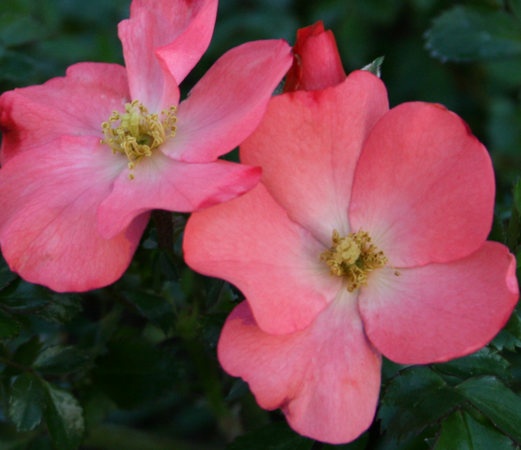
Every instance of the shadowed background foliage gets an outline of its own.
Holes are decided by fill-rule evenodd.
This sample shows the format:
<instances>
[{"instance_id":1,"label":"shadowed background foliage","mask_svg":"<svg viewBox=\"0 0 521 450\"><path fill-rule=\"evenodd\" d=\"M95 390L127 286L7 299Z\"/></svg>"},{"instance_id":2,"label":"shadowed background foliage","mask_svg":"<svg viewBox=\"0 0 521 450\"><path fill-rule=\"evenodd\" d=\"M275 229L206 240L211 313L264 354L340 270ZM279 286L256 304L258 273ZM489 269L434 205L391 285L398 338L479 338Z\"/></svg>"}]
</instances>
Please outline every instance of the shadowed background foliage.
<instances>
[{"instance_id":1,"label":"shadowed background foliage","mask_svg":"<svg viewBox=\"0 0 521 450\"><path fill-rule=\"evenodd\" d=\"M216 360L215 347L225 317L242 295L228 284L194 274L182 263L181 240L186 216L157 212L127 273L113 286L80 295L56 294L18 279L0 260L0 448L8 450L84 449L88 450L307 449L334 448L299 437L287 428L281 414L259 409L245 384L222 373ZM497 206L492 238L507 243L521 260L521 183L517 182L521 172L521 0L476 0L471 2L434 0L221 0L215 32L210 49L182 86L184 94L225 50L248 40L281 37L293 42L297 28L322 20L335 34L347 73L384 55L382 74L393 106L403 101L422 100L442 103L462 116L489 149L495 165L497 181ZM354 443L339 447L351 450L482 449L513 449L521 444L521 323L519 309L490 346L471 356L443 364L420 367L401 367L385 361L381 403L374 426ZM43 82L64 72L68 65L82 61L123 62L116 32L117 23L128 15L129 0L11 0L0 3L0 91Z\"/></svg>"}]
</instances>

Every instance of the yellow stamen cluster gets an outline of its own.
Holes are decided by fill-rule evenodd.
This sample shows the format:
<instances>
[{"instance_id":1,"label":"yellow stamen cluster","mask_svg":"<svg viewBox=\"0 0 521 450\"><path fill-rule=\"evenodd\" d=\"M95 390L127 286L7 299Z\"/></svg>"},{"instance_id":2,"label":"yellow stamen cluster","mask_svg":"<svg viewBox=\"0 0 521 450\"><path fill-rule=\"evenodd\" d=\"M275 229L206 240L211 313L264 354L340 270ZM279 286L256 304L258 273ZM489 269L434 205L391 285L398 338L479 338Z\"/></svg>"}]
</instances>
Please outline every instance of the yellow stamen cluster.
<instances>
[{"instance_id":1,"label":"yellow stamen cluster","mask_svg":"<svg viewBox=\"0 0 521 450\"><path fill-rule=\"evenodd\" d=\"M137 163L144 157L150 157L154 150L170 138L174 137L176 132L176 107L173 106L159 114L149 112L145 106L135 99L133 102L125 104L125 113L113 112L108 121L102 123L102 130L105 136L101 142L110 146L114 153L124 154L128 160L128 167L132 171ZM128 176L133 180L134 176L132 173Z\"/></svg>"},{"instance_id":2,"label":"yellow stamen cluster","mask_svg":"<svg viewBox=\"0 0 521 450\"><path fill-rule=\"evenodd\" d=\"M349 292L352 292L367 283L368 274L372 271L386 265L387 259L383 252L378 249L372 242L368 233L361 230L355 233L349 233L346 237L341 237L337 230L333 230L332 243L331 248L321 253L320 258L322 261L326 262L330 269L331 274L337 276L344 278Z\"/></svg>"}]
</instances>

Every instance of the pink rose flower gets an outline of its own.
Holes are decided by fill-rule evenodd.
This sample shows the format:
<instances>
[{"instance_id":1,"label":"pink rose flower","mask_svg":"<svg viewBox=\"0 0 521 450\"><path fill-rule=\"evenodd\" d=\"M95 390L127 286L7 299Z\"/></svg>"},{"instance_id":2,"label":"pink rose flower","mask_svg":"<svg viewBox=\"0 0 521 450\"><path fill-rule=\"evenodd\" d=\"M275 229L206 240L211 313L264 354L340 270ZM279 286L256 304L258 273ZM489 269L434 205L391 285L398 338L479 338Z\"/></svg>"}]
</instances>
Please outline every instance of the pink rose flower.
<instances>
[{"instance_id":1,"label":"pink rose flower","mask_svg":"<svg viewBox=\"0 0 521 450\"><path fill-rule=\"evenodd\" d=\"M33 86L4 93L0 99L0 126L3 131L0 178L0 242L3 254L10 267L28 281L45 285L57 291L83 291L107 285L118 279L127 267L138 244L152 209L189 212L235 197L252 188L260 177L259 169L216 159L238 145L258 124L274 89L291 64L291 48L281 40L251 42L234 48L220 58L193 89L187 99L179 103L179 84L196 64L208 46L214 28L217 0L133 0L129 19L121 22L119 28L126 68L116 64L83 63L70 66L65 77L55 78L40 86Z\"/></svg>"},{"instance_id":2,"label":"pink rose flower","mask_svg":"<svg viewBox=\"0 0 521 450\"><path fill-rule=\"evenodd\" d=\"M400 364L427 364L467 355L487 344L506 323L519 297L514 258L503 244L485 241L491 228L495 190L493 169L487 151L458 116L437 104L410 102L389 110L386 89L379 78L366 71L355 71L342 81L334 77L331 86L318 90L290 92L273 98L259 127L241 146L241 162L262 167L262 183L241 197L193 214L188 222L183 242L187 264L203 274L223 278L238 287L246 297L227 318L218 346L218 359L227 373L245 379L261 408L283 410L291 427L300 434L334 444L353 441L372 424L378 401L382 355ZM312 64L300 63L310 71L314 70Z\"/></svg>"}]
</instances>

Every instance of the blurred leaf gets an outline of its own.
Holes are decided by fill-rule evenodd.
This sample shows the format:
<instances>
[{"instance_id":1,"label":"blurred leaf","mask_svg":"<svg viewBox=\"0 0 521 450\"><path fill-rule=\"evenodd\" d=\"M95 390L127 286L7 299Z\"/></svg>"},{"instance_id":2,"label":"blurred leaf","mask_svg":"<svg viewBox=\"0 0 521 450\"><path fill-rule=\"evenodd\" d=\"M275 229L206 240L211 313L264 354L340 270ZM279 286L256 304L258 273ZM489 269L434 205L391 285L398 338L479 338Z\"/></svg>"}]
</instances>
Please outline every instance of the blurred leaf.
<instances>
[{"instance_id":1,"label":"blurred leaf","mask_svg":"<svg viewBox=\"0 0 521 450\"><path fill-rule=\"evenodd\" d=\"M37 427L41 422L44 404L44 398L45 392L40 381L35 375L28 373L24 373L16 378L11 387L9 398L8 412L9 418L13 421L18 431L30 431Z\"/></svg>"},{"instance_id":2,"label":"blurred leaf","mask_svg":"<svg viewBox=\"0 0 521 450\"><path fill-rule=\"evenodd\" d=\"M348 444L340 445L323 445L322 450L368 450L369 433L364 433L358 438L354 441Z\"/></svg>"},{"instance_id":3,"label":"blurred leaf","mask_svg":"<svg viewBox=\"0 0 521 450\"><path fill-rule=\"evenodd\" d=\"M81 407L77 400L68 392L57 388L48 383L45 383L47 394L45 411L44 416L55 447L61 450L75 450L79 445L83 436L84 428L83 412Z\"/></svg>"},{"instance_id":4,"label":"blurred leaf","mask_svg":"<svg viewBox=\"0 0 521 450\"><path fill-rule=\"evenodd\" d=\"M443 61L463 61L484 60L516 56L521 55L521 25L515 18L502 11L482 9L461 6L457 6L452 9L443 13L435 19L431 28L426 34L426 46L430 51L431 55Z\"/></svg>"},{"instance_id":5,"label":"blurred leaf","mask_svg":"<svg viewBox=\"0 0 521 450\"><path fill-rule=\"evenodd\" d=\"M12 338L19 334L21 326L20 322L15 319L12 315L0 309L0 339L7 339Z\"/></svg>"},{"instance_id":6,"label":"blurred leaf","mask_svg":"<svg viewBox=\"0 0 521 450\"><path fill-rule=\"evenodd\" d=\"M29 16L24 15L4 13L0 15L0 46L11 47L36 41L44 38L47 32L41 24Z\"/></svg>"},{"instance_id":7,"label":"blurred leaf","mask_svg":"<svg viewBox=\"0 0 521 450\"><path fill-rule=\"evenodd\" d=\"M168 299L162 296L140 289L136 289L132 291L125 291L123 294L127 300L131 301L143 316L161 328L166 333L170 330L173 325L175 320L175 316L172 305Z\"/></svg>"},{"instance_id":8,"label":"blurred leaf","mask_svg":"<svg viewBox=\"0 0 521 450\"><path fill-rule=\"evenodd\" d=\"M436 442L433 450L484 450L499 449L504 450L513 449L513 442L506 436L499 433L494 429L483 425L476 421L467 413L458 411L443 421L442 426L441 433Z\"/></svg>"},{"instance_id":9,"label":"blurred leaf","mask_svg":"<svg viewBox=\"0 0 521 450\"><path fill-rule=\"evenodd\" d=\"M513 200L512 211L510 219L508 225L506 236L506 243L509 248L514 251L521 243L521 180L520 178L514 186L513 193Z\"/></svg>"},{"instance_id":10,"label":"blurred leaf","mask_svg":"<svg viewBox=\"0 0 521 450\"><path fill-rule=\"evenodd\" d=\"M507 0L507 3L510 9L518 19L519 20L521 20L521 0Z\"/></svg>"},{"instance_id":11,"label":"blurred leaf","mask_svg":"<svg viewBox=\"0 0 521 450\"><path fill-rule=\"evenodd\" d=\"M489 418L494 425L517 442L521 442L521 397L517 395L494 377L484 377L480 378L472 378L457 386L456 390L462 394L466 399L484 415Z\"/></svg>"},{"instance_id":12,"label":"blurred leaf","mask_svg":"<svg viewBox=\"0 0 521 450\"><path fill-rule=\"evenodd\" d=\"M143 340L133 337L120 337L109 343L107 355L97 359L95 368L92 373L94 382L104 393L121 407L126 408L131 408L142 402L154 400L167 389L172 386L172 380L175 369L175 361L171 360L168 354L160 351Z\"/></svg>"},{"instance_id":13,"label":"blurred leaf","mask_svg":"<svg viewBox=\"0 0 521 450\"><path fill-rule=\"evenodd\" d=\"M521 216L521 177L516 183L514 187L513 194L514 206L516 209L518 214Z\"/></svg>"},{"instance_id":14,"label":"blurred leaf","mask_svg":"<svg viewBox=\"0 0 521 450\"><path fill-rule=\"evenodd\" d=\"M40 341L38 336L32 336L30 339L19 346L14 353L12 358L14 362L20 365L29 367L34 361L41 350L42 344Z\"/></svg>"},{"instance_id":15,"label":"blurred leaf","mask_svg":"<svg viewBox=\"0 0 521 450\"><path fill-rule=\"evenodd\" d=\"M310 450L314 442L297 434L293 431L284 423L274 423L239 437L227 447L227 450Z\"/></svg>"},{"instance_id":16,"label":"blurred leaf","mask_svg":"<svg viewBox=\"0 0 521 450\"><path fill-rule=\"evenodd\" d=\"M66 347L58 346L52 346L45 349L37 356L33 363L33 368L45 372L56 374L62 374L74 371L80 368L89 360L89 356L79 349L71 346Z\"/></svg>"}]
</instances>

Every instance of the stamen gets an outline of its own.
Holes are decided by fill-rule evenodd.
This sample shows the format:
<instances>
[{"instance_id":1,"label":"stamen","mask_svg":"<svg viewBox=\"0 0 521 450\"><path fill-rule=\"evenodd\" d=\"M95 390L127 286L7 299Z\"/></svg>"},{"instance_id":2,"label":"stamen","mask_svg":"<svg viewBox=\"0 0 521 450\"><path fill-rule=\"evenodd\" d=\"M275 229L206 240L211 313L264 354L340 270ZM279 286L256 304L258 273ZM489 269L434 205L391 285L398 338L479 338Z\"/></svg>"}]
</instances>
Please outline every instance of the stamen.
<instances>
[{"instance_id":1,"label":"stamen","mask_svg":"<svg viewBox=\"0 0 521 450\"><path fill-rule=\"evenodd\" d=\"M176 130L176 107L173 106L159 114L149 112L147 108L137 100L125 105L125 113L113 112L108 121L102 123L102 130L105 136L101 142L110 146L113 152L124 154L128 160L128 166L131 171L129 178L134 179L132 171L142 158L152 156L153 151L169 139L175 136Z\"/></svg>"},{"instance_id":2,"label":"stamen","mask_svg":"<svg viewBox=\"0 0 521 450\"><path fill-rule=\"evenodd\" d=\"M367 283L368 275L371 271L385 266L387 262L387 257L372 242L368 233L361 230L355 233L349 233L346 237L341 237L337 230L333 230L331 249L324 251L319 258L329 266L331 274L345 279L347 289L350 293Z\"/></svg>"}]
</instances>

